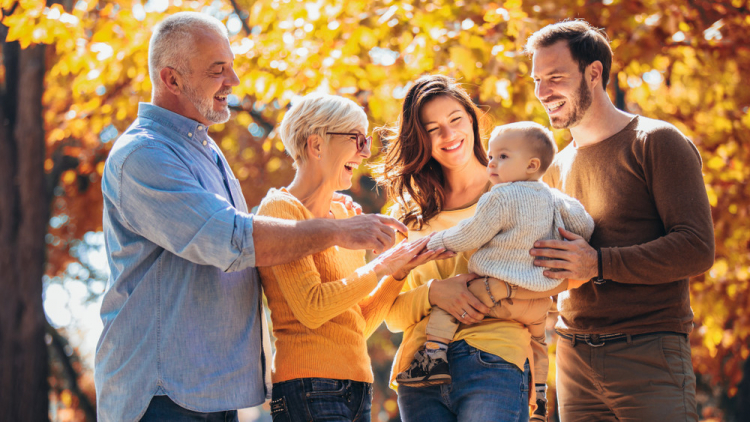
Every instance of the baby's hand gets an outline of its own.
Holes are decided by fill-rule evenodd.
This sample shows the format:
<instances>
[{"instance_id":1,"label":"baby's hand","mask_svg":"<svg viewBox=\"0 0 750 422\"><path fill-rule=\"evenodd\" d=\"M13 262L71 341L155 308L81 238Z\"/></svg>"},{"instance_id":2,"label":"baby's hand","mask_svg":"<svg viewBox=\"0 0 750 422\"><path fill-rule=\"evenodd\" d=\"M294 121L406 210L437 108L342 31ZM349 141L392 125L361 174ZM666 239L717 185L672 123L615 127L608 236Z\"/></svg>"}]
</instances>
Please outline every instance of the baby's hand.
<instances>
[{"instance_id":1,"label":"baby's hand","mask_svg":"<svg viewBox=\"0 0 750 422\"><path fill-rule=\"evenodd\" d=\"M568 285L568 290L576 289L578 288L589 281L590 280L583 280L567 279Z\"/></svg>"}]
</instances>

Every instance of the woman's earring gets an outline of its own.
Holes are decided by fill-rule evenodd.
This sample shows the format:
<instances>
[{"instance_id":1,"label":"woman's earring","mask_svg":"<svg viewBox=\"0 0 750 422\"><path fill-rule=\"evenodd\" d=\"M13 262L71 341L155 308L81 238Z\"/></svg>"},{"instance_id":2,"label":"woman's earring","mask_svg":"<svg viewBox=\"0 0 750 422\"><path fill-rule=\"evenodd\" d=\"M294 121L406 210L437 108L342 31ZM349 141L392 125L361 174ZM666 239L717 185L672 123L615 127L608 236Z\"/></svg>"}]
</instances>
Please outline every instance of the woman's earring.
<instances>
[{"instance_id":1,"label":"woman's earring","mask_svg":"<svg viewBox=\"0 0 750 422\"><path fill-rule=\"evenodd\" d=\"M321 157L321 156L319 153L318 156L319 160Z\"/></svg>"}]
</instances>

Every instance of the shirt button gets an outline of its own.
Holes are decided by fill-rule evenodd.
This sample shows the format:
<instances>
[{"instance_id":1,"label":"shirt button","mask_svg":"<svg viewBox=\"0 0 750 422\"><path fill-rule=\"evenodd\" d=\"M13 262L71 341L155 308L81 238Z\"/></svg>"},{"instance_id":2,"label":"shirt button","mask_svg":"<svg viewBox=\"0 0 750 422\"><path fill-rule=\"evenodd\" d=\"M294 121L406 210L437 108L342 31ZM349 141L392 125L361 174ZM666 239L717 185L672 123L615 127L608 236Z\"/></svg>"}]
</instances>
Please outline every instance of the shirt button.
<instances>
[{"instance_id":1,"label":"shirt button","mask_svg":"<svg viewBox=\"0 0 750 422\"><path fill-rule=\"evenodd\" d=\"M197 128L198 131L203 130L203 128L200 124Z\"/></svg>"},{"instance_id":2,"label":"shirt button","mask_svg":"<svg viewBox=\"0 0 750 422\"><path fill-rule=\"evenodd\" d=\"M194 135L192 133L188 133L188 137L192 137Z\"/></svg>"},{"instance_id":3,"label":"shirt button","mask_svg":"<svg viewBox=\"0 0 750 422\"><path fill-rule=\"evenodd\" d=\"M207 145L207 141L204 140L202 144L205 146Z\"/></svg>"}]
</instances>

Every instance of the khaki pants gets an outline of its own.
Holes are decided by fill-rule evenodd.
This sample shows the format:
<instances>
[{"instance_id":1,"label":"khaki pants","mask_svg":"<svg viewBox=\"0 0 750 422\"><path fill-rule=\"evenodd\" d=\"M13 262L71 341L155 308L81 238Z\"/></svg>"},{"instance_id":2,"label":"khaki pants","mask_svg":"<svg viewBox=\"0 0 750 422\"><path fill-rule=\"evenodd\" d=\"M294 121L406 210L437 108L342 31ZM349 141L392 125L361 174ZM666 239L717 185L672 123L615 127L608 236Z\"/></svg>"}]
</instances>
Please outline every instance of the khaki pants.
<instances>
[{"instance_id":1,"label":"khaki pants","mask_svg":"<svg viewBox=\"0 0 750 422\"><path fill-rule=\"evenodd\" d=\"M483 279L475 279L469 286L470 292L491 309L488 316L500 319L514 320L526 325L532 337L531 346L533 351L534 365L534 378L536 383L546 383L549 370L548 348L546 342L546 315L552 303L552 298L547 298L528 300L513 299L512 304L507 300L502 300L494 306L488 293ZM439 307L433 307L426 329L428 335L449 339L453 338L458 328L459 324L454 317ZM488 280L491 294L495 297L505 297L507 293L503 284Z\"/></svg>"},{"instance_id":2,"label":"khaki pants","mask_svg":"<svg viewBox=\"0 0 750 422\"><path fill-rule=\"evenodd\" d=\"M674 333L653 333L605 344L599 347L593 347L584 342L558 338L556 355L558 408L561 422L590 421L642 421L671 422L698 421L695 393L696 381L692 366L688 336Z\"/></svg>"}]
</instances>

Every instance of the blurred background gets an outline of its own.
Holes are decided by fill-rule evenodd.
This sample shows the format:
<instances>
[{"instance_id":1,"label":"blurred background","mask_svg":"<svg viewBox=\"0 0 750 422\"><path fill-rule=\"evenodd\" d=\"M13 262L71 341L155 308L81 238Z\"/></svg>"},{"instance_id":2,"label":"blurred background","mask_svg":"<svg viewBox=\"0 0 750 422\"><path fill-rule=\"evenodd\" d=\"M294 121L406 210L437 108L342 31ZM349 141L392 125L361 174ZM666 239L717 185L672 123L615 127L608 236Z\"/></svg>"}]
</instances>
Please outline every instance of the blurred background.
<instances>
[{"instance_id":1,"label":"blurred background","mask_svg":"<svg viewBox=\"0 0 750 422\"><path fill-rule=\"evenodd\" d=\"M485 128L520 120L533 120L548 126L545 112L534 97L529 59L521 52L527 37L542 26L567 18L582 18L607 31L615 54L609 93L619 108L672 123L695 142L703 157L705 181L713 211L717 245L715 266L691 282L691 299L696 318L691 340L698 383L699 411L705 421L750 421L750 283L749 177L750 173L750 6L747 0L637 0L437 1L158 0L141 1L71 0L0 0L0 122L0 309L0 420L95 421L93 355L102 324L98 314L108 274L102 231L101 173L111 145L136 117L138 102L151 100L146 55L152 27L170 13L190 9L215 16L226 24L236 58L235 68L241 82L229 99L233 115L229 122L211 127L210 133L225 153L251 207L256 206L269 188L287 185L293 177L292 161L285 154L276 129L291 102L308 93L318 91L351 97L365 108L373 128L394 124L402 101L413 80L424 74L439 73L458 78L484 112ZM400 421L394 392L386 386L391 362L401 338L382 327L368 340L375 380L373 421ZM363 166L358 169L350 194L369 212L380 212L387 202ZM270 420L267 406L241 411L244 421ZM20 407L30 416L4 420L5 409ZM561 148L571 140L567 131L554 131ZM377 162L381 142L375 135L372 162ZM548 380L554 390L554 367Z\"/></svg>"}]
</instances>

